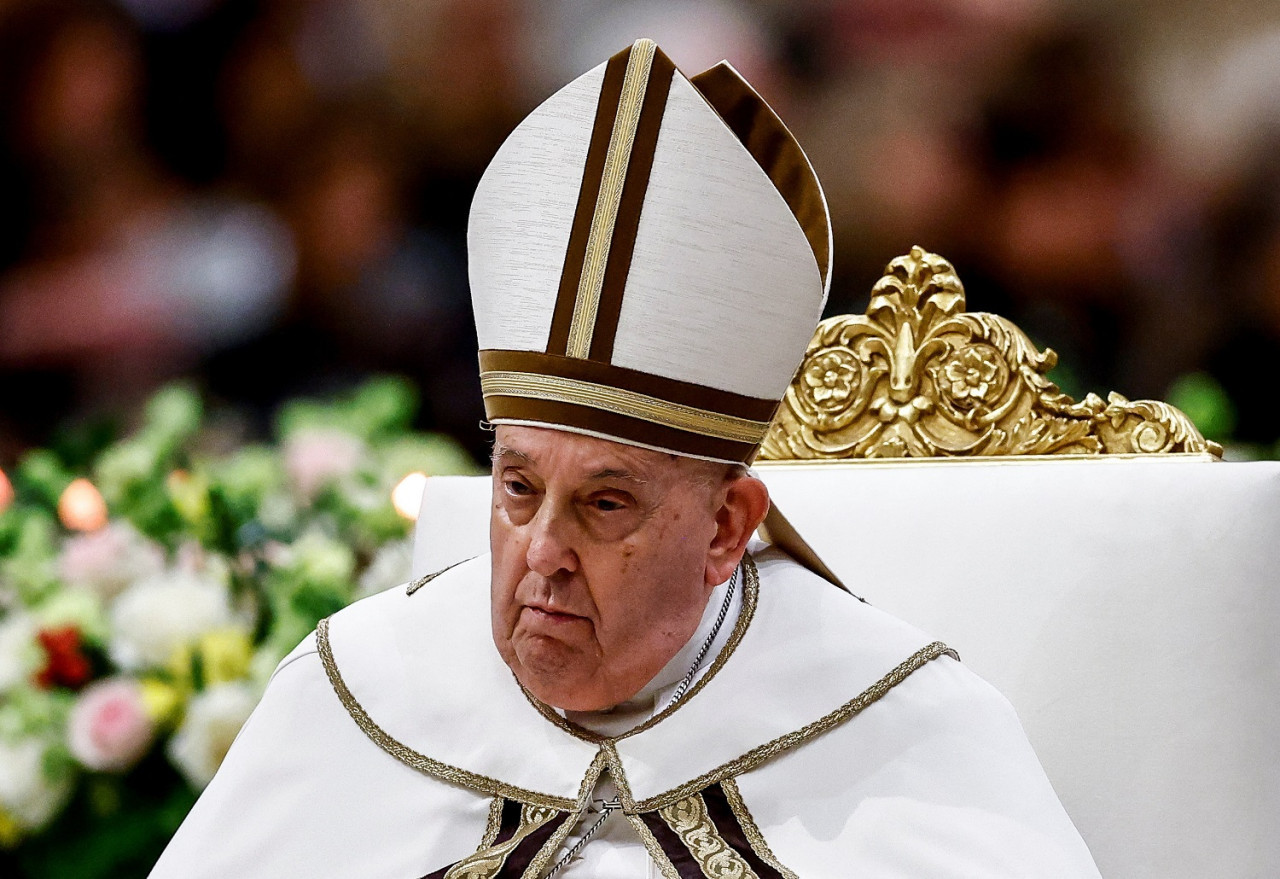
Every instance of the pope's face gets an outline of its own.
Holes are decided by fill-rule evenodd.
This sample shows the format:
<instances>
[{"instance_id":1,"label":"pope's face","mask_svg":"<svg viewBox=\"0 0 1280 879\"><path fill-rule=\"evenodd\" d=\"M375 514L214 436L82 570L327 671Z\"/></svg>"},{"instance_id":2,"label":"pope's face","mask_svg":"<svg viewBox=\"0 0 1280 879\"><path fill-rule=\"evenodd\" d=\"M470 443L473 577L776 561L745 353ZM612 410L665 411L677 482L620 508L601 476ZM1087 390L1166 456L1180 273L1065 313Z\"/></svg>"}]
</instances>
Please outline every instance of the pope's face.
<instances>
[{"instance_id":1,"label":"pope's face","mask_svg":"<svg viewBox=\"0 0 1280 879\"><path fill-rule=\"evenodd\" d=\"M550 429L503 425L496 428L491 524L492 574L492 630L498 650L519 681L540 700L562 709L586 711L610 707L634 696L693 635L719 574L707 562L717 531L716 510L723 495L703 462Z\"/></svg>"}]
</instances>

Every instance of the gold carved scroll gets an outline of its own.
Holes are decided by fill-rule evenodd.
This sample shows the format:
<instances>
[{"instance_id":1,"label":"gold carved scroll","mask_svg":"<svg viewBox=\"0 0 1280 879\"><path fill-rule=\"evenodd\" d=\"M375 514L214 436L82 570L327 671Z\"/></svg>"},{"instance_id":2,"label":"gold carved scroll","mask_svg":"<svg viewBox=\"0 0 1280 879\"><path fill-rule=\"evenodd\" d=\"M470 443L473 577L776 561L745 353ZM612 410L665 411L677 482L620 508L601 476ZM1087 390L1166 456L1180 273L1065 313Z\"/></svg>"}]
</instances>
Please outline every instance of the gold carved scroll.
<instances>
[{"instance_id":1,"label":"gold carved scroll","mask_svg":"<svg viewBox=\"0 0 1280 879\"><path fill-rule=\"evenodd\" d=\"M1040 351L1015 324L995 314L965 311L965 290L949 261L915 246L910 253L893 260L874 287L866 314L831 317L820 323L764 441L759 459L770 460L1192 453L1221 457L1222 447L1205 439L1185 414L1162 401L1131 401L1113 392L1104 399L1092 393L1077 403L1046 377L1058 360L1052 349Z\"/></svg>"}]
</instances>

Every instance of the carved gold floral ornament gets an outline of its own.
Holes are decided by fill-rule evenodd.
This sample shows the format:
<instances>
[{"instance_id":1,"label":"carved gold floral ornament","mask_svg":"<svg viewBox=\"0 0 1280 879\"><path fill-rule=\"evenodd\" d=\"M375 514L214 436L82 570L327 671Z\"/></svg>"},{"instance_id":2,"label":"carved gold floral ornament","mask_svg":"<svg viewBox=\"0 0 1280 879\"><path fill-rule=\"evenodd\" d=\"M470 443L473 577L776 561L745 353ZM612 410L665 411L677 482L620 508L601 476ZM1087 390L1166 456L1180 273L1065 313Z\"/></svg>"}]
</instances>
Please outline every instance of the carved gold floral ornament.
<instances>
[{"instance_id":1,"label":"carved gold floral ornament","mask_svg":"<svg viewBox=\"0 0 1280 879\"><path fill-rule=\"evenodd\" d=\"M996 314L965 312L964 288L949 261L915 246L909 254L891 261L874 289L866 314L834 317L820 323L764 441L759 459L770 460L1082 454L1223 453L1220 445L1206 440L1180 410L1159 401L1130 401L1114 392L1105 399L1091 393L1078 403L1045 378L1058 359L1052 350L1039 351L1016 325Z\"/></svg>"}]
</instances>

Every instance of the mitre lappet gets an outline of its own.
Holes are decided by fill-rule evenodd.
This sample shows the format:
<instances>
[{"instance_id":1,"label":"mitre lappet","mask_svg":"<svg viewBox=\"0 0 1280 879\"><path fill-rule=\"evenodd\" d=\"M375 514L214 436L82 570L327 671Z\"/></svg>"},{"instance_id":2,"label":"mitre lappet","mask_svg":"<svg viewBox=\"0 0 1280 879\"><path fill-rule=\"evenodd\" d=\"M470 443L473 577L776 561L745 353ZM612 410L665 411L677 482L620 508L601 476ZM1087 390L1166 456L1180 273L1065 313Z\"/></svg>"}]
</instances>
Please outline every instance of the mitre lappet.
<instances>
[{"instance_id":1,"label":"mitre lappet","mask_svg":"<svg viewBox=\"0 0 1280 879\"><path fill-rule=\"evenodd\" d=\"M493 159L475 193L468 230L469 265L486 411L490 423L546 426L697 458L734 463L751 462L818 322L827 295L832 237L825 198L809 161L786 126L728 62L687 78L653 42L644 38L552 95L514 130Z\"/></svg>"}]
</instances>

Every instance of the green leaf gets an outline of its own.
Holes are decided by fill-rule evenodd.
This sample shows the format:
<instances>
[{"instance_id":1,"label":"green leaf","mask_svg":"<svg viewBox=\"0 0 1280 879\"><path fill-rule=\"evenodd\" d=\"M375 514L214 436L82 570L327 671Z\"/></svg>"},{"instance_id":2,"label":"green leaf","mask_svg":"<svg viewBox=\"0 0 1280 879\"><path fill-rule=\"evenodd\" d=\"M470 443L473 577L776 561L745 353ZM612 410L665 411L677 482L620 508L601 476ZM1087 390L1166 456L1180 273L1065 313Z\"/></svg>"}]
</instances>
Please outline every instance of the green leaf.
<instances>
[{"instance_id":1,"label":"green leaf","mask_svg":"<svg viewBox=\"0 0 1280 879\"><path fill-rule=\"evenodd\" d=\"M1182 376L1171 385L1165 398L1168 403L1183 411L1207 439L1219 442L1229 442L1236 426L1237 418L1235 406L1230 397L1218 381L1207 373L1197 372Z\"/></svg>"}]
</instances>

